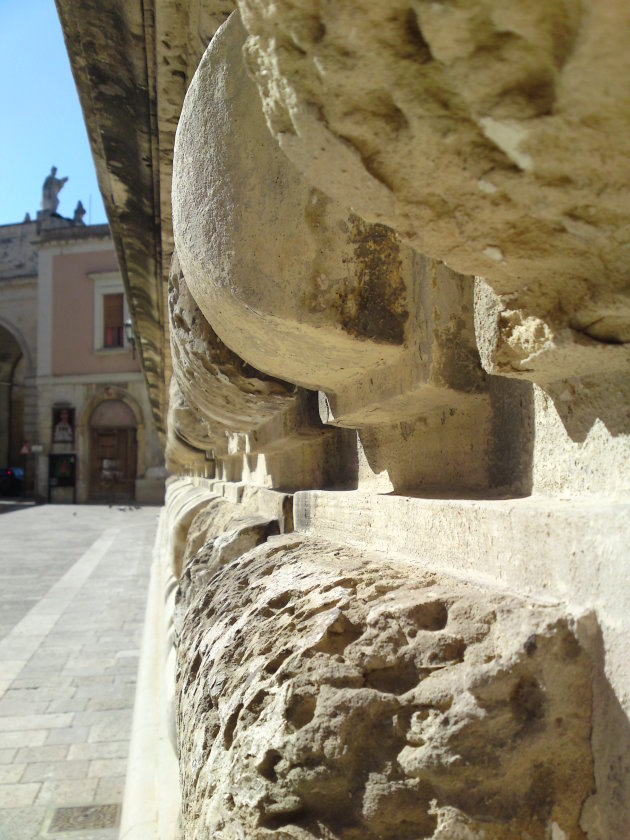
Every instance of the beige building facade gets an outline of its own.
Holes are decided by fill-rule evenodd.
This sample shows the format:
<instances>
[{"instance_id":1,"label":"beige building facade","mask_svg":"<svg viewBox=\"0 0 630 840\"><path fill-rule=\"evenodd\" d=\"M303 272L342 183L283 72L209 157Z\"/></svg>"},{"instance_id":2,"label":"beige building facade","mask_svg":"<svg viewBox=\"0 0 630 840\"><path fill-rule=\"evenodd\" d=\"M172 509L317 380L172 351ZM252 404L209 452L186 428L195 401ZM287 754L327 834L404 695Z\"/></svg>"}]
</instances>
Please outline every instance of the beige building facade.
<instances>
[{"instance_id":1,"label":"beige building facade","mask_svg":"<svg viewBox=\"0 0 630 840\"><path fill-rule=\"evenodd\" d=\"M116 256L107 225L84 226L81 219L68 220L49 210L41 210L36 221L26 220L20 225L3 226L0 230L4 249L0 263L0 306L5 373L3 379L1 456L2 466L25 468L26 491L51 502L161 502L164 476L160 443L152 421L143 374L125 327L129 314Z\"/></svg>"}]
</instances>

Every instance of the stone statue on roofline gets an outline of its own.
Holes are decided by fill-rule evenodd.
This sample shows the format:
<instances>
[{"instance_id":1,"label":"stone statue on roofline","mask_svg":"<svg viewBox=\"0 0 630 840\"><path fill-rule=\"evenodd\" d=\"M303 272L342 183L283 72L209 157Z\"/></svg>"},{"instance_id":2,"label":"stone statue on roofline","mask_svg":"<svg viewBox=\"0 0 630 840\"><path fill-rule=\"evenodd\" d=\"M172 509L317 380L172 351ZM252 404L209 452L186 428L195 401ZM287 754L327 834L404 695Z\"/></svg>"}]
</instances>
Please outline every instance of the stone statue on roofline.
<instances>
[{"instance_id":1,"label":"stone statue on roofline","mask_svg":"<svg viewBox=\"0 0 630 840\"><path fill-rule=\"evenodd\" d=\"M57 169L54 165L50 173L45 180L43 184L41 205L42 211L52 214L56 213L59 204L58 195L60 191L68 180L67 176L60 179L56 177Z\"/></svg>"},{"instance_id":2,"label":"stone statue on roofline","mask_svg":"<svg viewBox=\"0 0 630 840\"><path fill-rule=\"evenodd\" d=\"M81 201L79 200L75 209L74 213L73 220L75 224L84 224L83 220L85 215L86 215L86 211Z\"/></svg>"}]
</instances>

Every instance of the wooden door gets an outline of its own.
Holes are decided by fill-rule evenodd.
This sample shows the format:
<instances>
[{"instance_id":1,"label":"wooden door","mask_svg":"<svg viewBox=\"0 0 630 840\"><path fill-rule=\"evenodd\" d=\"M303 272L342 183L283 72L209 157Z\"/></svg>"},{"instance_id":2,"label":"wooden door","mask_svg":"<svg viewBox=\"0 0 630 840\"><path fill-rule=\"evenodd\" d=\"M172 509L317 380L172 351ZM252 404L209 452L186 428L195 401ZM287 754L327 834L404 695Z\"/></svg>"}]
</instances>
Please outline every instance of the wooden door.
<instances>
[{"instance_id":1,"label":"wooden door","mask_svg":"<svg viewBox=\"0 0 630 840\"><path fill-rule=\"evenodd\" d=\"M112 503L133 501L135 497L136 457L136 430L132 428L92 428L90 435L90 500Z\"/></svg>"}]
</instances>

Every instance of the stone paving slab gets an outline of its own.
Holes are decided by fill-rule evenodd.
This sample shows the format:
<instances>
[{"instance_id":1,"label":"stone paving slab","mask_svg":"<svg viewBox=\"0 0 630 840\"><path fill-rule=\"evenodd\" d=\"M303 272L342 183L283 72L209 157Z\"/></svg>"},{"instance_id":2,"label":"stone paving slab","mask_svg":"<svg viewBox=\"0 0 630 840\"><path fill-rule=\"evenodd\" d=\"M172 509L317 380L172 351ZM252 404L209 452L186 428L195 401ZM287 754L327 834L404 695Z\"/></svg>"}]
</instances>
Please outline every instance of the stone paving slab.
<instances>
[{"instance_id":1,"label":"stone paving slab","mask_svg":"<svg viewBox=\"0 0 630 840\"><path fill-rule=\"evenodd\" d=\"M36 840L40 838L75 840L113 840L118 837L118 823L124 786L137 671L153 545L160 510L153 508L121 511L104 506L45 506L15 510L0 516L0 613L3 617L0 633L0 840Z\"/></svg>"}]
</instances>

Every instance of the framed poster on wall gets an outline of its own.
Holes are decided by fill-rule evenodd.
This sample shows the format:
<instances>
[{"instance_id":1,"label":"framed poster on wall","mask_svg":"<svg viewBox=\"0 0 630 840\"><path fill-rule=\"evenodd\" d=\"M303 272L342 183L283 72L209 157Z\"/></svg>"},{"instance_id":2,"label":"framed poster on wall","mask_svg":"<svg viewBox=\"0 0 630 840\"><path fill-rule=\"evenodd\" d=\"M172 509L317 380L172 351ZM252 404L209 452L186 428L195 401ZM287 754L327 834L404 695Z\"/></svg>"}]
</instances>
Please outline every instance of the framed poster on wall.
<instances>
[{"instance_id":1,"label":"framed poster on wall","mask_svg":"<svg viewBox=\"0 0 630 840\"><path fill-rule=\"evenodd\" d=\"M53 424L52 443L74 443L74 432L75 410L73 407L62 406L60 407L53 407Z\"/></svg>"}]
</instances>

